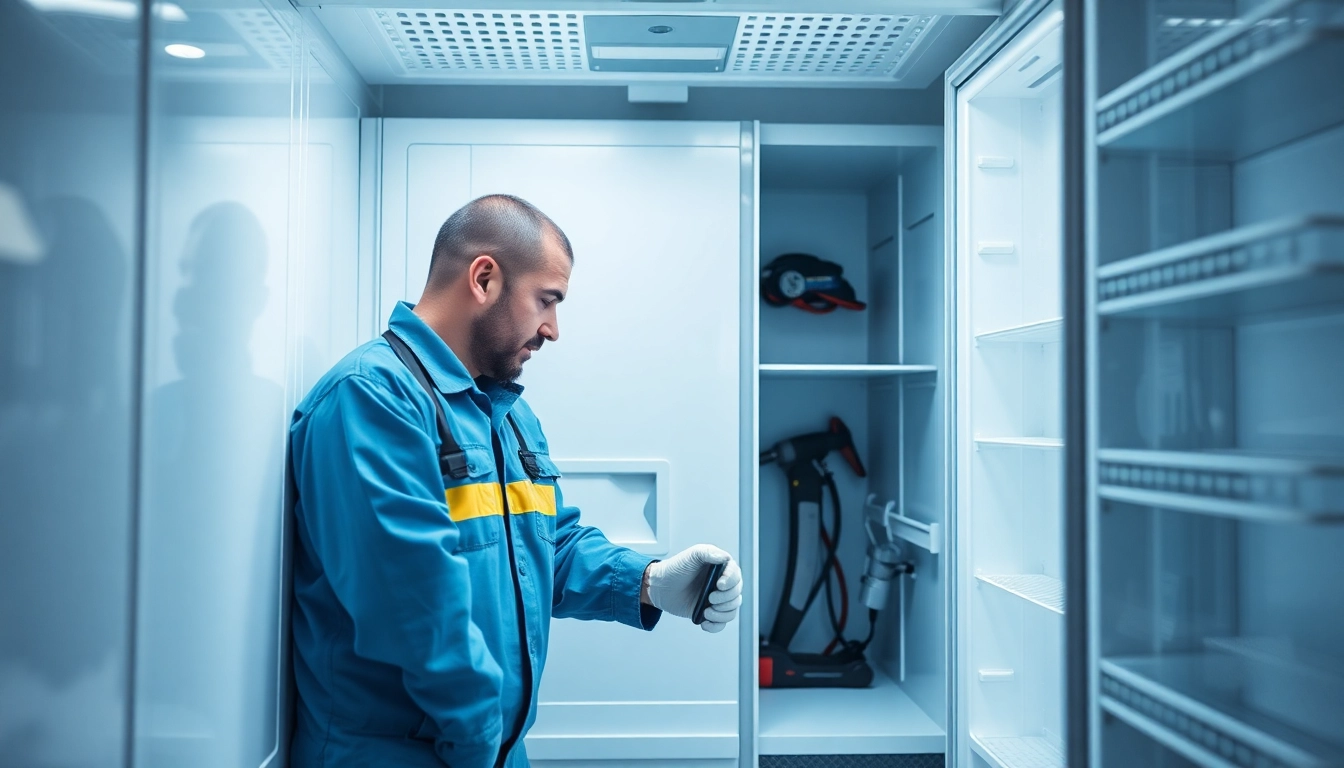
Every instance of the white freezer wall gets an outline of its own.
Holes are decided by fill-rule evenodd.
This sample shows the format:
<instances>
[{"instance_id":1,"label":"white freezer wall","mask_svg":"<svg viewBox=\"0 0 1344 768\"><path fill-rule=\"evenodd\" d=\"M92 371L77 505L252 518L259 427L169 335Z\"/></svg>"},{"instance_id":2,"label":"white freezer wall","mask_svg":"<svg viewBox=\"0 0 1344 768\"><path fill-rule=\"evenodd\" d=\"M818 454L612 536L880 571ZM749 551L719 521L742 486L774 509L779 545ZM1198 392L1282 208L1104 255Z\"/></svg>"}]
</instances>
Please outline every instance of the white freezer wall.
<instances>
[{"instance_id":1,"label":"white freezer wall","mask_svg":"<svg viewBox=\"0 0 1344 768\"><path fill-rule=\"evenodd\" d=\"M382 319L398 300L417 301L424 285L435 235L442 222L465 202L488 193L509 193L528 199L555 220L572 241L576 259L569 294L560 309L560 342L547 345L528 365L521 382L546 431L551 454L561 466L566 502L581 508L584 522L602 528L614 539L657 557L706 541L738 554L739 508L740 243L743 127L737 123L395 120L382 121ZM738 757L739 623L714 636L686 621L669 617L650 635L612 624L554 621L537 722L527 741L530 758L540 761L618 760L612 766L652 760L698 761L705 766ZM645 475L621 476L623 461L663 465L668 486L663 507Z\"/></svg>"}]
</instances>

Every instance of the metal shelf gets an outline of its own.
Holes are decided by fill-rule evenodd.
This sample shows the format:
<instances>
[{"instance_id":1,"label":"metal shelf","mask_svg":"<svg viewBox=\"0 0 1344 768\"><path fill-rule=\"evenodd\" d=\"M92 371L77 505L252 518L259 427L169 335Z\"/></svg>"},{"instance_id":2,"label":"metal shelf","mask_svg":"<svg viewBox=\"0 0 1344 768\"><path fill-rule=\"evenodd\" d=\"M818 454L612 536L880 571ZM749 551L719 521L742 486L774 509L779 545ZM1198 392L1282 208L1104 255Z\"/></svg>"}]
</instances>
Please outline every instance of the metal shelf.
<instances>
[{"instance_id":1,"label":"metal shelf","mask_svg":"<svg viewBox=\"0 0 1344 768\"><path fill-rule=\"evenodd\" d=\"M931 365L846 364L806 364L784 363L761 363L758 368L762 377L807 377L838 378L842 377L863 378L936 373L938 367Z\"/></svg>"},{"instance_id":2,"label":"metal shelf","mask_svg":"<svg viewBox=\"0 0 1344 768\"><path fill-rule=\"evenodd\" d=\"M1254 674L1239 657L1227 654L1201 653L1169 656L1105 659L1101 661L1101 705L1106 711L1168 747L1203 765L1285 765L1294 768L1322 768L1344 764L1344 751L1336 746L1262 713L1264 698L1280 691L1276 705L1306 710L1321 703L1285 687L1283 681ZM1246 690L1253 680L1261 689L1259 708L1252 709L1246 702L1256 698ZM1319 723L1338 716L1338 712L1310 712ZM1336 685L1333 695L1337 703L1340 694Z\"/></svg>"},{"instance_id":3,"label":"metal shelf","mask_svg":"<svg viewBox=\"0 0 1344 768\"><path fill-rule=\"evenodd\" d=\"M1266 456L1234 451L1200 453L1113 449L1098 450L1100 496L1111 501L1255 521L1315 523L1324 522L1344 522L1344 461L1314 457Z\"/></svg>"},{"instance_id":4,"label":"metal shelf","mask_svg":"<svg viewBox=\"0 0 1344 768\"><path fill-rule=\"evenodd\" d=\"M1323 215L1288 218L1238 229L1103 266L1098 271L1098 313L1104 316L1183 317L1234 317L1315 306L1344 304L1344 216Z\"/></svg>"},{"instance_id":5,"label":"metal shelf","mask_svg":"<svg viewBox=\"0 0 1344 768\"><path fill-rule=\"evenodd\" d=\"M978 755L995 768L1063 768L1065 762L1061 750L1044 737L983 737L971 734L972 748Z\"/></svg>"},{"instance_id":6,"label":"metal shelf","mask_svg":"<svg viewBox=\"0 0 1344 768\"><path fill-rule=\"evenodd\" d=\"M1012 447L1034 449L1047 449L1051 450L1063 448L1063 440L1059 438L1033 437L977 437L973 440L978 448L993 448Z\"/></svg>"},{"instance_id":7,"label":"metal shelf","mask_svg":"<svg viewBox=\"0 0 1344 768\"><path fill-rule=\"evenodd\" d=\"M1238 160L1344 121L1344 100L1322 92L1322 79L1344 71L1344 7L1335 0L1279 0L1263 6L1150 69L1097 101L1097 144L1105 149L1164 150Z\"/></svg>"},{"instance_id":8,"label":"metal shelf","mask_svg":"<svg viewBox=\"0 0 1344 768\"><path fill-rule=\"evenodd\" d=\"M1055 318L978 334L975 337L977 345L1007 343L1054 343L1062 341L1062 318Z\"/></svg>"},{"instance_id":9,"label":"metal shelf","mask_svg":"<svg viewBox=\"0 0 1344 768\"><path fill-rule=\"evenodd\" d=\"M759 693L759 733L760 755L902 754L941 753L947 749L946 734L898 685L876 669L873 687L866 689L822 688L806 689L762 689Z\"/></svg>"},{"instance_id":10,"label":"metal shelf","mask_svg":"<svg viewBox=\"0 0 1344 768\"><path fill-rule=\"evenodd\" d=\"M977 574L976 579L1060 615L1064 615L1065 598L1063 584L1060 579L1044 575L985 575Z\"/></svg>"}]
</instances>

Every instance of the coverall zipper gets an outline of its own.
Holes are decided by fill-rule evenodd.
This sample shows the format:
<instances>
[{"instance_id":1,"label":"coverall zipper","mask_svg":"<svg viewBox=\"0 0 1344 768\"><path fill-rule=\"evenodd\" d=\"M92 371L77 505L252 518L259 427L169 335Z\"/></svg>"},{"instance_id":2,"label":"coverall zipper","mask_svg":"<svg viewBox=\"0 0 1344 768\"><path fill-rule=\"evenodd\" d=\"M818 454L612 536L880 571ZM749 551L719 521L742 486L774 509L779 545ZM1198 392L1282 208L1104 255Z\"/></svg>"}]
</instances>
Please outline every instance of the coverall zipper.
<instances>
[{"instance_id":1,"label":"coverall zipper","mask_svg":"<svg viewBox=\"0 0 1344 768\"><path fill-rule=\"evenodd\" d=\"M530 711L533 694L533 669L526 624L526 612L522 594L522 587L518 572L505 473L506 466L501 438L497 430L492 427L492 439L503 506L503 514L510 569L514 591L520 648L523 661L523 703L512 733L502 745L495 764L496 768L504 768L507 757L522 735Z\"/></svg>"}]
</instances>

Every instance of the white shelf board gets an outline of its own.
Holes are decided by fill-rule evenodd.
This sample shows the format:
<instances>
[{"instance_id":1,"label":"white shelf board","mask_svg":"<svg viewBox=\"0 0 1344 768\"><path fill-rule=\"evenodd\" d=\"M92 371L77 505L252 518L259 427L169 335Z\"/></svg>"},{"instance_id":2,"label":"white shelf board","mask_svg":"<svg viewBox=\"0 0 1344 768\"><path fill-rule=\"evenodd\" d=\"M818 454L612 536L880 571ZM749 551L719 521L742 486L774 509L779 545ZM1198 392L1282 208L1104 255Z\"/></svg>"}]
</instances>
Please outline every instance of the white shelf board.
<instances>
[{"instance_id":1,"label":"white shelf board","mask_svg":"<svg viewBox=\"0 0 1344 768\"><path fill-rule=\"evenodd\" d=\"M977 574L976 579L1063 616L1065 603L1063 584L1060 579L1044 575L988 575Z\"/></svg>"},{"instance_id":2,"label":"white shelf board","mask_svg":"<svg viewBox=\"0 0 1344 768\"><path fill-rule=\"evenodd\" d=\"M977 447L1013 447L1037 449L1063 449L1063 440L1059 438L1031 437L978 437L973 440Z\"/></svg>"},{"instance_id":3,"label":"white shelf board","mask_svg":"<svg viewBox=\"0 0 1344 768\"><path fill-rule=\"evenodd\" d=\"M816 689L761 689L759 697L759 754L776 755L892 754L945 753L947 734L894 682L877 670L873 686L867 689L822 688Z\"/></svg>"},{"instance_id":4,"label":"white shelf board","mask_svg":"<svg viewBox=\"0 0 1344 768\"><path fill-rule=\"evenodd\" d=\"M1040 737L983 737L972 734L972 747L976 753L992 766L996 768L1063 768L1065 762L1062 752L1047 739Z\"/></svg>"},{"instance_id":5,"label":"white shelf board","mask_svg":"<svg viewBox=\"0 0 1344 768\"><path fill-rule=\"evenodd\" d=\"M1060 342L1062 338L1062 318L1055 318L1046 320L1015 326L977 334L975 338L977 344L1018 343L1047 343Z\"/></svg>"},{"instance_id":6,"label":"white shelf board","mask_svg":"<svg viewBox=\"0 0 1344 768\"><path fill-rule=\"evenodd\" d=\"M783 377L878 377L915 374L934 373L938 367L930 365L858 364L812 364L790 363L763 363L758 366L762 376Z\"/></svg>"}]
</instances>

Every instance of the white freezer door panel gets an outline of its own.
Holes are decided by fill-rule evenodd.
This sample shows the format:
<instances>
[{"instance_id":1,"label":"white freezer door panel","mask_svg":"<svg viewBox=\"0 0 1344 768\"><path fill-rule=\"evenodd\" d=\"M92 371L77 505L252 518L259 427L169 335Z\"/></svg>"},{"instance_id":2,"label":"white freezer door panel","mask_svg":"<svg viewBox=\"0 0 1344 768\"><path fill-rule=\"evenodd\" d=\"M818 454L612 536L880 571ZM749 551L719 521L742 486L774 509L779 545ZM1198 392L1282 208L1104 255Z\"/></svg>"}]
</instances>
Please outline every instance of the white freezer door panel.
<instances>
[{"instance_id":1,"label":"white freezer door panel","mask_svg":"<svg viewBox=\"0 0 1344 768\"><path fill-rule=\"evenodd\" d=\"M585 519L614 521L611 532L634 530L630 544L656 556L704 541L738 552L738 458L740 150L719 141L726 131L691 125L683 132L644 137L644 125L595 123L611 145L576 140L572 127L554 133L564 144L550 147L536 137L549 135L546 122L501 124L488 144L474 121L388 121L385 127L384 284L397 280L396 247L414 267L406 274L404 297L419 297L436 227L466 200L492 192L521 195L552 217L571 239L576 258L569 294L560 309L560 342L546 345L528 365L521 382L548 435L552 456L563 463L666 462L666 491L654 488L651 473L622 478L608 472L561 481L568 502L584 509ZM538 760L726 759L737 755L738 627L710 636L684 620L668 617L651 635L615 625L559 620L554 622L537 723L528 740L529 755ZM404 220L405 243L388 230ZM608 508L614 498L630 500L619 509ZM515 144L498 144L499 135L517 139ZM619 485L602 493L603 481ZM470 177L463 196L464 167Z\"/></svg>"}]
</instances>

